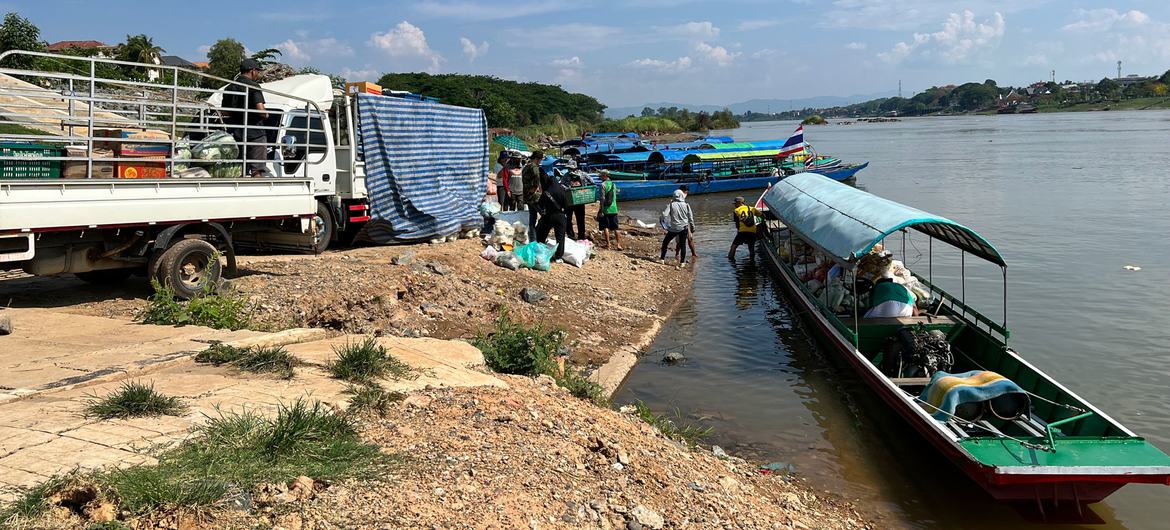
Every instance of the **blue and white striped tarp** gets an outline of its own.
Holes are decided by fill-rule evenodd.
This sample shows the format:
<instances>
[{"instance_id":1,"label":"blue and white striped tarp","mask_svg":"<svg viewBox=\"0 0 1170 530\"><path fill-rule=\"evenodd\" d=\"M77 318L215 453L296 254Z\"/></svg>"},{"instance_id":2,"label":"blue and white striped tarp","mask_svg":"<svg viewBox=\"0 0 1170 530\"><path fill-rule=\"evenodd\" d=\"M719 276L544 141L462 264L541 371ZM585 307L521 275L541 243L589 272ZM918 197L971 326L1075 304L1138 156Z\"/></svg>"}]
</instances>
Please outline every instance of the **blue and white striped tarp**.
<instances>
[{"instance_id":1,"label":"blue and white striped tarp","mask_svg":"<svg viewBox=\"0 0 1170 530\"><path fill-rule=\"evenodd\" d=\"M362 233L362 238L380 244L406 242L450 235L464 228L480 227L483 223L478 207L485 195L489 168L487 126L482 110L369 94L358 94L358 109L361 142L365 156L366 183L369 199L370 219Z\"/></svg>"}]
</instances>

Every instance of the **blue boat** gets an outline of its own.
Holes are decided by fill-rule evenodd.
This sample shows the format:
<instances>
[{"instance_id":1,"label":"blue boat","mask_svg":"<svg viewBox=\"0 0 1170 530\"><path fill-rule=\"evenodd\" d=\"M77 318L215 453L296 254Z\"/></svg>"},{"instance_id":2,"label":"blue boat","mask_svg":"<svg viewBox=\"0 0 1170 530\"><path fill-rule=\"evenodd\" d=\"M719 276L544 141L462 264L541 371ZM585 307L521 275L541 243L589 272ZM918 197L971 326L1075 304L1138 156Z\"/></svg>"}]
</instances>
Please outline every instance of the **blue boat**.
<instances>
[{"instance_id":1,"label":"blue boat","mask_svg":"<svg viewBox=\"0 0 1170 530\"><path fill-rule=\"evenodd\" d=\"M687 185L690 194L718 193L754 189L763 189L779 181L781 177L765 175L761 176L703 180L689 179L621 181L617 180L613 181L619 190L617 197L619 201L630 201L669 197L682 185Z\"/></svg>"},{"instance_id":2,"label":"blue boat","mask_svg":"<svg viewBox=\"0 0 1170 530\"><path fill-rule=\"evenodd\" d=\"M840 165L832 168L820 169L815 169L811 171L802 171L795 174L806 173L816 173L837 181L845 181L855 178L856 173L866 168L869 162L868 161L860 164L854 164Z\"/></svg>"}]
</instances>

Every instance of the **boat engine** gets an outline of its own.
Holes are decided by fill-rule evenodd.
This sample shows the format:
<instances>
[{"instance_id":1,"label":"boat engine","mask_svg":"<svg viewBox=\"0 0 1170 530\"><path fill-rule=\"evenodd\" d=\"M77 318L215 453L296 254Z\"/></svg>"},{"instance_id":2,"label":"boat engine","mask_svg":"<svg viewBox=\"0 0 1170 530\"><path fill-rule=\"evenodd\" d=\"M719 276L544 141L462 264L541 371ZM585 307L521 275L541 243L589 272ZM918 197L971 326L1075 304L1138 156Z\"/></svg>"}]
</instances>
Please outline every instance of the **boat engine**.
<instances>
[{"instance_id":1,"label":"boat engine","mask_svg":"<svg viewBox=\"0 0 1170 530\"><path fill-rule=\"evenodd\" d=\"M908 326L899 329L895 335L888 340L883 356L882 369L886 374L895 377L929 377L939 370L949 371L953 365L954 361L950 346L944 333L938 330L926 330L923 324Z\"/></svg>"}]
</instances>

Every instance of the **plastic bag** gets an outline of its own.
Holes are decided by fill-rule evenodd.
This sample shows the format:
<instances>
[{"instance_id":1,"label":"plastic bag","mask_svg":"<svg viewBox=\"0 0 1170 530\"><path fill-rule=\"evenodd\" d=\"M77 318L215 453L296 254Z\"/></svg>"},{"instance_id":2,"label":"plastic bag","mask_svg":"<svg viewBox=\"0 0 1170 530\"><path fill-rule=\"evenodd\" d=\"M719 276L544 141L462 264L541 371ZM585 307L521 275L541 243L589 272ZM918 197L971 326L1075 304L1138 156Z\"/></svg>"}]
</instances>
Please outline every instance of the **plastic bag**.
<instances>
[{"instance_id":1,"label":"plastic bag","mask_svg":"<svg viewBox=\"0 0 1170 530\"><path fill-rule=\"evenodd\" d=\"M480 214L484 217L491 217L500 212L501 208L499 203L492 201L485 201L479 205L479 210Z\"/></svg>"},{"instance_id":2,"label":"plastic bag","mask_svg":"<svg viewBox=\"0 0 1170 530\"><path fill-rule=\"evenodd\" d=\"M175 143L174 158L180 160L193 159L191 143L188 137L185 136ZM174 162L174 172L177 173L182 172L190 167L190 162Z\"/></svg>"},{"instance_id":3,"label":"plastic bag","mask_svg":"<svg viewBox=\"0 0 1170 530\"><path fill-rule=\"evenodd\" d=\"M525 223L517 221L512 226L514 234L514 245L520 246L528 244L531 240L529 228Z\"/></svg>"},{"instance_id":4,"label":"plastic bag","mask_svg":"<svg viewBox=\"0 0 1170 530\"><path fill-rule=\"evenodd\" d=\"M522 262L517 258L513 252L504 251L497 254L493 262L498 266L500 266L512 270L518 270L523 266Z\"/></svg>"},{"instance_id":5,"label":"plastic bag","mask_svg":"<svg viewBox=\"0 0 1170 530\"><path fill-rule=\"evenodd\" d=\"M518 259L522 262L525 267L537 270L549 271L551 258L555 252L555 248L550 248L549 246L539 242L532 242L517 248L513 252Z\"/></svg>"},{"instance_id":6,"label":"plastic bag","mask_svg":"<svg viewBox=\"0 0 1170 530\"><path fill-rule=\"evenodd\" d=\"M202 141L196 144L191 150L192 158L203 160L229 160L239 158L239 147L232 135L221 131L210 134Z\"/></svg>"},{"instance_id":7,"label":"plastic bag","mask_svg":"<svg viewBox=\"0 0 1170 530\"><path fill-rule=\"evenodd\" d=\"M579 268L583 267L583 265L588 259L590 250L588 246L579 242L567 238L565 241L563 257L564 262L571 264Z\"/></svg>"},{"instance_id":8,"label":"plastic bag","mask_svg":"<svg viewBox=\"0 0 1170 530\"><path fill-rule=\"evenodd\" d=\"M485 259L485 260L494 262L494 261L499 253L494 246L489 245L480 253L481 258Z\"/></svg>"},{"instance_id":9,"label":"plastic bag","mask_svg":"<svg viewBox=\"0 0 1170 530\"><path fill-rule=\"evenodd\" d=\"M514 231L513 226L502 220L496 220L493 225L492 234L488 239L488 243L494 245L510 245L514 244Z\"/></svg>"}]
</instances>

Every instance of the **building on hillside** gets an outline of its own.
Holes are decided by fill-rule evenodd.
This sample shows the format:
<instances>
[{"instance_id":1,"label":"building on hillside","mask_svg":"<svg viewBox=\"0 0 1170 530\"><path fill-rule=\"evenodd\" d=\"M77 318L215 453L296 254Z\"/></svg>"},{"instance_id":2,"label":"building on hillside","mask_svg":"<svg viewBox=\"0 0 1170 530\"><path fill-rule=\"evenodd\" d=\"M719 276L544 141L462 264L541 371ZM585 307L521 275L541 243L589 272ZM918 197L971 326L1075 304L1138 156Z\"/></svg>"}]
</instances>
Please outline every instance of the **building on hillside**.
<instances>
[{"instance_id":1,"label":"building on hillside","mask_svg":"<svg viewBox=\"0 0 1170 530\"><path fill-rule=\"evenodd\" d=\"M192 63L195 68L199 70L207 70L209 67L209 61L194 61Z\"/></svg>"},{"instance_id":2,"label":"building on hillside","mask_svg":"<svg viewBox=\"0 0 1170 530\"><path fill-rule=\"evenodd\" d=\"M198 69L197 65L180 57L172 55L166 55L159 58L161 64L167 66L177 67L191 70Z\"/></svg>"},{"instance_id":3,"label":"building on hillside","mask_svg":"<svg viewBox=\"0 0 1170 530\"><path fill-rule=\"evenodd\" d=\"M1115 78L1113 80L1123 87L1127 87L1136 84L1144 83L1156 79L1154 76L1140 76L1136 74L1130 74L1123 77Z\"/></svg>"},{"instance_id":4,"label":"building on hillside","mask_svg":"<svg viewBox=\"0 0 1170 530\"><path fill-rule=\"evenodd\" d=\"M69 40L65 41L59 41L46 45L46 51L51 52L64 52L70 50L80 50L92 52L94 56L101 58L106 58L111 57L115 54L116 46L106 44L100 41L92 40Z\"/></svg>"}]
</instances>

